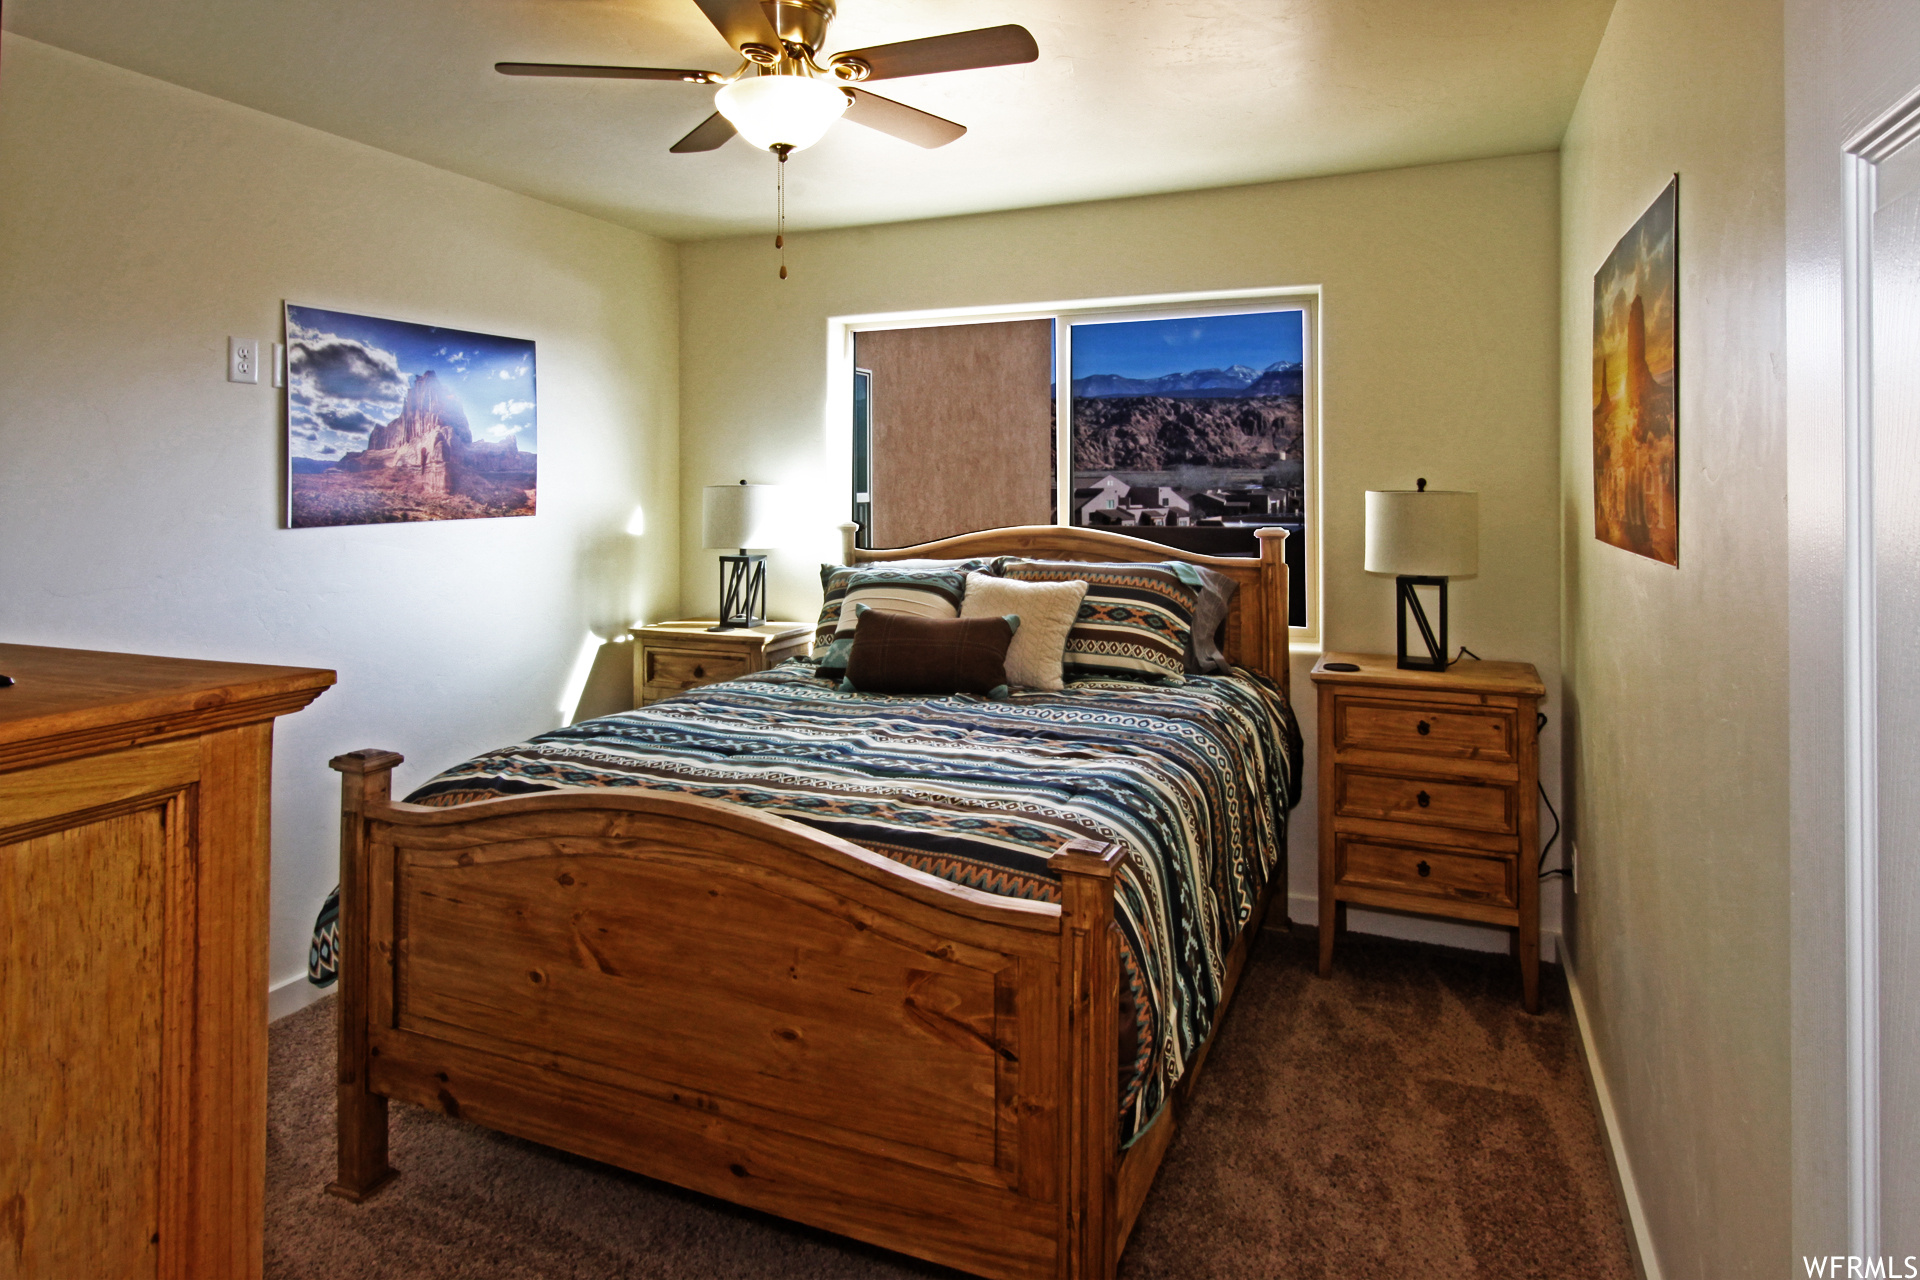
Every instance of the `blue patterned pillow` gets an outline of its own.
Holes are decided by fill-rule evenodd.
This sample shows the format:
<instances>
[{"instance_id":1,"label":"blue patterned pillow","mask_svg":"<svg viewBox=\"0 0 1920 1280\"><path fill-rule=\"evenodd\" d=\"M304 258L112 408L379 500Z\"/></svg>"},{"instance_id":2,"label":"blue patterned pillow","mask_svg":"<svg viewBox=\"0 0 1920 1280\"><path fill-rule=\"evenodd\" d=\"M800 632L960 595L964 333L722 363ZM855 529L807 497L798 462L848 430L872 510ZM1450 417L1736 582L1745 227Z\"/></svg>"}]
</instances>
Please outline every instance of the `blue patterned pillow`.
<instances>
[{"instance_id":1,"label":"blue patterned pillow","mask_svg":"<svg viewBox=\"0 0 1920 1280\"><path fill-rule=\"evenodd\" d=\"M333 984L338 976L339 940L339 889L337 885L326 899L316 920L310 945L308 981L315 986L324 988Z\"/></svg>"},{"instance_id":2,"label":"blue patterned pillow","mask_svg":"<svg viewBox=\"0 0 1920 1280\"><path fill-rule=\"evenodd\" d=\"M841 628L844 600L852 577L857 574L872 573L945 571L960 575L960 592L964 594L964 574L970 571L988 571L991 562L979 558L959 561L909 560L851 565L822 565L820 572L823 591L823 604L817 621L811 655L816 662L824 659L838 636L852 631L852 610L845 610L848 626Z\"/></svg>"},{"instance_id":3,"label":"blue patterned pillow","mask_svg":"<svg viewBox=\"0 0 1920 1280\"><path fill-rule=\"evenodd\" d=\"M833 614L832 631L827 630L827 607L816 631L814 652L821 675L831 677L844 672L856 630L858 605L929 618L957 618L965 588L965 572L944 568L900 568L889 566L864 566L842 570L827 577L826 587Z\"/></svg>"},{"instance_id":4,"label":"blue patterned pillow","mask_svg":"<svg viewBox=\"0 0 1920 1280\"><path fill-rule=\"evenodd\" d=\"M1020 581L1087 581L1088 590L1067 639L1063 658L1068 678L1112 678L1183 683L1195 614L1201 595L1201 577L1193 566L1181 562L1101 563L1007 559L1000 562L1001 576Z\"/></svg>"}]
</instances>

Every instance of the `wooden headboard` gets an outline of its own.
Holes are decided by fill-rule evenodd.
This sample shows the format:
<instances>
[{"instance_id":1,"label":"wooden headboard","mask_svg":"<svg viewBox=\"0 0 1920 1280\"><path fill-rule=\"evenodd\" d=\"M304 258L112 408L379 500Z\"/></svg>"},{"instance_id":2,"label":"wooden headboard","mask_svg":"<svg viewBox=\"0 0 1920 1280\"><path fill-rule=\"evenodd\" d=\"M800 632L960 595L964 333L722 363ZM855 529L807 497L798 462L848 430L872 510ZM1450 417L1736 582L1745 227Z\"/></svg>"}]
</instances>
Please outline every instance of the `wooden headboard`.
<instances>
[{"instance_id":1,"label":"wooden headboard","mask_svg":"<svg viewBox=\"0 0 1920 1280\"><path fill-rule=\"evenodd\" d=\"M1286 530L1274 526L1256 530L1260 555L1256 558L1207 556L1101 529L1061 526L1017 526L964 534L914 546L869 550L854 545L859 525L842 523L842 564L908 559L958 559L1007 555L1046 559L1100 562L1181 561L1207 567L1234 578L1239 583L1224 627L1223 651L1231 662L1266 676L1285 694L1289 687L1288 572L1283 555Z\"/></svg>"}]
</instances>

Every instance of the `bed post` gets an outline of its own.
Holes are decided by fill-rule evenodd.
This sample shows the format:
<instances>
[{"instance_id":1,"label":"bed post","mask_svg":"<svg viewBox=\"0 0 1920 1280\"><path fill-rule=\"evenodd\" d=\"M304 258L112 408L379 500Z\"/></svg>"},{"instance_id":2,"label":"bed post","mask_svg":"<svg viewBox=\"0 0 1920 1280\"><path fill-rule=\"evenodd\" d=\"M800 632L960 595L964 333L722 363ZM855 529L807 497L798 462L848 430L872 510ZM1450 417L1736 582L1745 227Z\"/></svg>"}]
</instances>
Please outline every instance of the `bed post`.
<instances>
[{"instance_id":1,"label":"bed post","mask_svg":"<svg viewBox=\"0 0 1920 1280\"><path fill-rule=\"evenodd\" d=\"M856 565L857 540L861 525L853 522L845 522L837 526L841 536L841 551L840 564L845 565Z\"/></svg>"},{"instance_id":2,"label":"bed post","mask_svg":"<svg viewBox=\"0 0 1920 1280\"><path fill-rule=\"evenodd\" d=\"M338 1042L337 1105L337 1180L328 1186L329 1193L356 1203L366 1199L396 1175L388 1163L388 1099L368 1088L369 1039L371 863L365 813L391 802L391 771L404 757L389 751L364 749L332 758L330 766L342 774L340 898L339 994L336 1011Z\"/></svg>"},{"instance_id":3,"label":"bed post","mask_svg":"<svg viewBox=\"0 0 1920 1280\"><path fill-rule=\"evenodd\" d=\"M1048 859L1062 886L1061 964L1065 1052L1062 1056L1063 1158L1061 1244L1057 1274L1064 1280L1111 1280L1117 1268L1116 1178L1119 1159L1118 1081L1118 1036L1119 932L1114 920L1114 874L1125 855L1121 845L1082 838L1070 841Z\"/></svg>"},{"instance_id":4,"label":"bed post","mask_svg":"<svg viewBox=\"0 0 1920 1280\"><path fill-rule=\"evenodd\" d=\"M1256 528L1261 572L1261 592L1266 614L1261 620L1262 654L1265 674L1284 690L1288 687L1290 671L1289 594L1288 572L1284 556L1287 530L1274 526Z\"/></svg>"},{"instance_id":5,"label":"bed post","mask_svg":"<svg viewBox=\"0 0 1920 1280\"><path fill-rule=\"evenodd\" d=\"M1290 704L1291 673L1290 638L1290 584L1284 554L1288 532L1283 528L1268 526L1255 530L1260 559L1262 597L1266 607L1261 627L1265 673ZM1283 844L1272 881L1263 927L1272 927L1270 903L1277 898L1282 916L1277 926L1284 931L1291 931L1288 849Z\"/></svg>"}]
</instances>

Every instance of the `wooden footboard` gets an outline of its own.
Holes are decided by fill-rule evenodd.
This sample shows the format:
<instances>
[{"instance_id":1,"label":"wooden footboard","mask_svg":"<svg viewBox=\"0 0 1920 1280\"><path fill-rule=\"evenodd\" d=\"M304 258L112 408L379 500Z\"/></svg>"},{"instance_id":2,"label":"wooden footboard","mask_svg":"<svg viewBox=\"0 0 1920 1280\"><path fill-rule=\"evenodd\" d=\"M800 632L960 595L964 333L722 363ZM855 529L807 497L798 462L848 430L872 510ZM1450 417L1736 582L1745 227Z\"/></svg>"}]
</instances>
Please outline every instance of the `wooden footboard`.
<instances>
[{"instance_id":1,"label":"wooden footboard","mask_svg":"<svg viewBox=\"0 0 1920 1280\"><path fill-rule=\"evenodd\" d=\"M983 1276L1107 1280L1173 1134L1172 1107L1118 1150L1119 968L1113 889L1120 847L1074 840L1051 858L1063 891L1057 906L983 894L929 876L813 829L745 808L656 793L547 793L436 809L391 801L392 752L360 750L331 762L343 775L338 1179L330 1190L358 1201L388 1181L387 1104L392 1097ZM1288 686L1284 531L1260 529L1258 558L1202 557L1108 531L1048 526L987 531L908 549L847 549L846 561L1005 555L1124 561L1178 559L1212 568L1240 584L1219 636L1231 661ZM1229 997L1265 911L1265 899L1227 960ZM1284 852L1268 891L1286 901ZM1191 1089L1204 1046L1175 1094Z\"/></svg>"},{"instance_id":2,"label":"wooden footboard","mask_svg":"<svg viewBox=\"0 0 1920 1280\"><path fill-rule=\"evenodd\" d=\"M947 883L790 821L723 804L657 794L550 793L434 809L390 800L391 752L358 751L332 761L344 778L338 1178L332 1191L359 1200L387 1181L386 1102L392 1097L986 1277L1107 1277L1119 1251L1117 957L1112 880L1120 848L1077 840L1053 857L1064 890L1059 906L991 896Z\"/></svg>"}]
</instances>

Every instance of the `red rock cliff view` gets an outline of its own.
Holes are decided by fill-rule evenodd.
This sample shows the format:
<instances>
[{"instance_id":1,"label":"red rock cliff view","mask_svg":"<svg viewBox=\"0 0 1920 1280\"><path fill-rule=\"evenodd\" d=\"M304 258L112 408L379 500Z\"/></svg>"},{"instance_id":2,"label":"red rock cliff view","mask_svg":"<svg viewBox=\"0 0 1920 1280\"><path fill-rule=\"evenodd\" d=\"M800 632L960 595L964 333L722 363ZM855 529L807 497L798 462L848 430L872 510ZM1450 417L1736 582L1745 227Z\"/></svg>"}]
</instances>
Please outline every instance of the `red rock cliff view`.
<instances>
[{"instance_id":1,"label":"red rock cliff view","mask_svg":"<svg viewBox=\"0 0 1920 1280\"><path fill-rule=\"evenodd\" d=\"M371 431L366 450L346 454L328 470L293 474L295 524L305 526L527 515L535 511L537 455L522 452L513 436L498 442L475 442L458 394L430 370L412 378L400 415Z\"/></svg>"}]
</instances>

